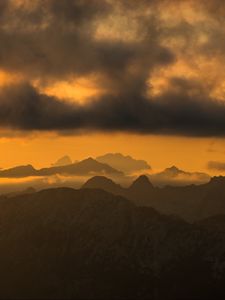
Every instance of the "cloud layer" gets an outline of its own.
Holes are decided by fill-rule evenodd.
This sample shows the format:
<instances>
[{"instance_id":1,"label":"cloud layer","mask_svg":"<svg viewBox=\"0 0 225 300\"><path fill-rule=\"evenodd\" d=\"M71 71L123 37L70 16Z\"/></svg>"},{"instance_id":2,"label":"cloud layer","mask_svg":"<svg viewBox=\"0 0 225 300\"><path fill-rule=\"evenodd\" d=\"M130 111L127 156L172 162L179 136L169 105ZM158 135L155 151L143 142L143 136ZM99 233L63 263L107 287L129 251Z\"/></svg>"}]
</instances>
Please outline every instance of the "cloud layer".
<instances>
[{"instance_id":1,"label":"cloud layer","mask_svg":"<svg viewBox=\"0 0 225 300\"><path fill-rule=\"evenodd\" d=\"M131 132L163 134L177 134L191 136L223 136L225 132L225 104L222 102L216 102L201 95L192 96L192 92L193 86L187 85L185 88L186 83L179 80L173 80L174 90L171 90L157 98L150 100L134 93L122 94L118 97L114 96L106 96L99 99L86 105L77 105L61 101L59 99L41 94L31 86L27 84L19 85L2 89L0 93L0 122L1 126L17 129L26 130L88 130L117 131L121 130ZM181 85L181 92L179 89Z\"/></svg>"},{"instance_id":2,"label":"cloud layer","mask_svg":"<svg viewBox=\"0 0 225 300\"><path fill-rule=\"evenodd\" d=\"M222 73L217 81L219 66L225 59L224 53L225 45L223 39L225 34L221 24L224 14L224 9L217 10L216 1L187 1L169 1L163 0L159 1L147 0L138 1L82 0L73 0L19 1L0 1L0 70L9 74L18 74L23 80L0 88L0 127L29 131L36 130L40 131L47 130L76 133L82 131L121 131L141 133L182 135L189 136L225 136L225 107L223 99ZM81 105L60 99L56 96L50 96L41 91L40 86L45 86L54 82L93 75L99 78L99 84L107 91L102 95L94 98L86 104ZM207 75L205 71L209 58L213 59L213 67L212 74ZM179 12L173 18L172 13L176 4ZM182 72L178 65L187 67L190 72ZM156 82L160 88L156 93ZM174 66L176 71L171 71ZM196 6L199 10L196 14Z\"/></svg>"}]
</instances>

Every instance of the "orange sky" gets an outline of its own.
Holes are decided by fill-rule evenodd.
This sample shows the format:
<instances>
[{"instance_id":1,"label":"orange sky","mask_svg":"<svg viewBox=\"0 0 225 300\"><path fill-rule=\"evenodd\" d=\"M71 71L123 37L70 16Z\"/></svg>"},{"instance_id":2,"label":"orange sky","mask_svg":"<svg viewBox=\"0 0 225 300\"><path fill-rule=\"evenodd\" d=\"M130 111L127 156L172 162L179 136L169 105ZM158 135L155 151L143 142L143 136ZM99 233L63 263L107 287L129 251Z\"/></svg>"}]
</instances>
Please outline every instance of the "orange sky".
<instances>
[{"instance_id":1,"label":"orange sky","mask_svg":"<svg viewBox=\"0 0 225 300\"><path fill-rule=\"evenodd\" d=\"M26 164L30 163L37 167L41 167L49 165L60 157L67 154L74 160L79 160L90 156L94 157L109 152L120 152L124 154L131 155L136 158L141 159L145 159L152 167L153 171L157 171L172 165L175 165L182 169L190 171L205 171L211 174L218 174L218 172L214 172L207 170L207 162L211 160L219 160L223 161L225 158L225 153L224 149L225 143L222 139L205 139L156 136L144 136L128 134L100 134L84 135L71 137L61 136L62 137L45 134L44 136L35 136L27 138L4 138L0 139L0 167L10 167L14 165Z\"/></svg>"},{"instance_id":2,"label":"orange sky","mask_svg":"<svg viewBox=\"0 0 225 300\"><path fill-rule=\"evenodd\" d=\"M161 36L160 44L165 46L174 53L174 62L154 68L149 76L149 95L161 95L170 88L171 78L177 77L187 80L198 82L210 97L220 100L225 100L225 73L223 55L218 52L216 56L206 56L204 47L212 39L210 30L220 31L222 34L224 30L217 19L211 16L209 11L202 9L196 9L195 4L203 1L172 1L159 1L159 7L144 10L142 6L125 14L120 5L115 5L113 13L106 17L100 22L95 24L96 28L94 34L96 41L116 41L130 43L139 41L144 37L140 34L139 17L152 16L156 11L160 26L167 30L165 35ZM50 164L65 154L70 155L72 159L79 160L90 156L94 157L109 152L118 152L131 155L136 158L148 160L154 171L174 165L186 170L194 171L207 171L207 162L212 160L225 161L225 141L221 138L195 138L187 137L143 135L123 133L96 133L80 135L60 135L46 132L38 133L32 132L28 133L12 130L5 131L3 127L0 139L0 167L4 168L16 165L32 163L35 167L42 167ZM102 95L115 93L113 86L101 71L90 72L85 75L70 74L64 78L50 78L46 79L39 75L30 76L28 70L12 70L1 68L0 73L0 88L17 83L27 81L41 93L56 97L60 100L77 103L84 105ZM142 68L138 63L131 66L127 72L135 78L135 74L141 74ZM27 2L23 0L11 0L18 5L23 5L27 9L33 9L38 1L35 1L33 7ZM17 23L11 20L6 28L12 30ZM192 30L191 38L188 34L188 30ZM49 25L44 23L42 27Z\"/></svg>"},{"instance_id":3,"label":"orange sky","mask_svg":"<svg viewBox=\"0 0 225 300\"><path fill-rule=\"evenodd\" d=\"M14 132L15 137L4 137L0 138L0 168L7 168L16 165L31 164L38 168L48 165L55 161L61 156L68 155L74 160L80 160L90 156L95 157L110 152L119 152L140 159L145 159L152 167L154 172L172 165L175 165L182 169L189 171L204 171L216 176L219 172L207 169L207 162L213 160L225 161L225 142L223 139L205 138L193 138L164 136L142 135L120 133L108 134L95 133L75 136L59 136L58 134L44 133L34 133L27 136L16 137L18 133ZM55 83L53 86L45 87L44 91L50 95L63 96L70 101L78 101L84 104L92 96L103 92L96 85L95 77L91 78L82 78L76 81L61 82ZM22 79L18 76L9 74L2 72L0 74L0 87L9 84L13 81ZM155 76L154 88L156 93L159 93L168 75L164 70L159 76ZM185 66L177 64L177 70L174 65L170 72L186 72ZM33 83L38 85L38 82Z\"/></svg>"}]
</instances>

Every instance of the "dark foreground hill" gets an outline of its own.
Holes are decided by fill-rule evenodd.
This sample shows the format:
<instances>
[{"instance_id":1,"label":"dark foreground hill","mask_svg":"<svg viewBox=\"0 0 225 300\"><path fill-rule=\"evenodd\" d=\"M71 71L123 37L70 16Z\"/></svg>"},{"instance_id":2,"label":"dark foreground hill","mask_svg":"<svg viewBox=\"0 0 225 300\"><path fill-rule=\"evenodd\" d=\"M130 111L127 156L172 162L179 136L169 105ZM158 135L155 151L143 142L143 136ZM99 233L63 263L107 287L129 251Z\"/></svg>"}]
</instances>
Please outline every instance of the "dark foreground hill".
<instances>
[{"instance_id":1,"label":"dark foreground hill","mask_svg":"<svg viewBox=\"0 0 225 300\"><path fill-rule=\"evenodd\" d=\"M210 220L196 224L190 224L175 217L162 215L151 208L145 207L137 207L129 201L120 196L116 196L101 190L76 190L65 188L61 188L8 198L0 197L0 299L156 299L225 299L225 241L224 234L218 234L215 225L216 221L212 219L212 228L210 231ZM218 216L220 224L222 217Z\"/></svg>"},{"instance_id":2,"label":"dark foreground hill","mask_svg":"<svg viewBox=\"0 0 225 300\"><path fill-rule=\"evenodd\" d=\"M154 208L164 214L173 214L181 217L188 221L195 221L219 214L225 214L225 177L215 177L211 179L209 183L198 185L181 186L179 187L167 186L163 188L154 187L147 177L142 175L133 182L130 187L125 188L104 177L98 176L91 178L82 187L91 189L94 188L99 188L117 195L121 195L129 199L137 205L140 206L149 206Z\"/></svg>"}]
</instances>

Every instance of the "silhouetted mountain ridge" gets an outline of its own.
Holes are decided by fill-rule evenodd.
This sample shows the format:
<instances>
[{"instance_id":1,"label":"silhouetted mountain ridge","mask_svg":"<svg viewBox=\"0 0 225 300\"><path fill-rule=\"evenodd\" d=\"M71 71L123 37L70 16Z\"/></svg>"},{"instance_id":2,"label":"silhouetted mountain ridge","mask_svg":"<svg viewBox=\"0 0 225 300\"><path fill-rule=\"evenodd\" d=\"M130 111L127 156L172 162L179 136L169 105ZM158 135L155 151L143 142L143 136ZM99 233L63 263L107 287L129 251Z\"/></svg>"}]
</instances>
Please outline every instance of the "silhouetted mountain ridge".
<instances>
[{"instance_id":1,"label":"silhouetted mountain ridge","mask_svg":"<svg viewBox=\"0 0 225 300\"><path fill-rule=\"evenodd\" d=\"M142 175L140 176L131 184L130 189L136 190L137 189L146 189L153 188L153 186L150 181L146 175Z\"/></svg>"},{"instance_id":2,"label":"silhouetted mountain ridge","mask_svg":"<svg viewBox=\"0 0 225 300\"><path fill-rule=\"evenodd\" d=\"M191 185L183 187L179 187L167 186L163 188L154 187L149 180L147 176L140 176L128 188L118 187L114 182L110 181L110 186L104 184L96 178L95 179L91 179L83 186L86 188L95 188L102 189L117 195L121 195L129 199L137 205L142 206L150 206L162 213L170 215L172 214L177 215L189 221L207 218L207 217L223 213L225 214L225 177L213 177L209 183L200 185Z\"/></svg>"},{"instance_id":3,"label":"silhouetted mountain ridge","mask_svg":"<svg viewBox=\"0 0 225 300\"><path fill-rule=\"evenodd\" d=\"M225 275L225 242L223 238L205 229L199 224L189 224L178 218L160 214L150 207L137 207L126 199L101 190L59 188L45 190L35 193L8 198L0 196L0 213L1 235L0 260L1 267L0 299L124 299L152 299L156 300L189 299L211 299L215 297L222 299L225 294L224 283Z\"/></svg>"},{"instance_id":4,"label":"silhouetted mountain ridge","mask_svg":"<svg viewBox=\"0 0 225 300\"><path fill-rule=\"evenodd\" d=\"M29 165L25 166L20 166L4 170L0 170L0 177L16 178L20 178L32 176L49 176L57 174L68 176L66 175L82 175L84 176L98 174L108 174L120 176L124 174L123 173L109 166L109 165L98 162L92 158L88 158L84 160L76 163L68 165L59 166L44 168L37 170L33 166Z\"/></svg>"},{"instance_id":5,"label":"silhouetted mountain ridge","mask_svg":"<svg viewBox=\"0 0 225 300\"><path fill-rule=\"evenodd\" d=\"M193 184L201 184L206 183L210 181L210 177L208 174L200 172L189 172L182 170L175 166L170 166L172 167L167 168L163 171L158 173L150 174L149 177L153 184L157 186L164 186L168 185L175 186L183 186Z\"/></svg>"},{"instance_id":6,"label":"silhouetted mountain ridge","mask_svg":"<svg viewBox=\"0 0 225 300\"><path fill-rule=\"evenodd\" d=\"M0 170L0 177L12 177L17 178L31 176L36 176L37 172L37 171L32 165L28 164L28 165L19 166L15 167L5 170L4 169Z\"/></svg>"},{"instance_id":7,"label":"silhouetted mountain ridge","mask_svg":"<svg viewBox=\"0 0 225 300\"><path fill-rule=\"evenodd\" d=\"M118 184L117 184L112 180L106 177L102 176L96 176L91 178L81 187L84 188L92 188L101 189L110 192L114 194L122 194L123 188Z\"/></svg>"}]
</instances>

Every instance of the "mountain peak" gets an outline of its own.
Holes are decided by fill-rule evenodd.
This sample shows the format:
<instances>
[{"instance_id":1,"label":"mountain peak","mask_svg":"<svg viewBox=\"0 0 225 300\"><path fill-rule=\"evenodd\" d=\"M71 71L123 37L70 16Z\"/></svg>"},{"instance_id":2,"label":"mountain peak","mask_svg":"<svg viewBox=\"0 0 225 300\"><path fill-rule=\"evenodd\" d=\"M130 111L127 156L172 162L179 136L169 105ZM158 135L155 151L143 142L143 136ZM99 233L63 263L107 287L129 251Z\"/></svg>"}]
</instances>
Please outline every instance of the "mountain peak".
<instances>
[{"instance_id":1,"label":"mountain peak","mask_svg":"<svg viewBox=\"0 0 225 300\"><path fill-rule=\"evenodd\" d=\"M149 179L146 175L142 175L140 176L132 183L131 188L147 188L151 187L152 188L153 186Z\"/></svg>"},{"instance_id":2,"label":"mountain peak","mask_svg":"<svg viewBox=\"0 0 225 300\"><path fill-rule=\"evenodd\" d=\"M92 186L90 187L97 186L99 188L103 185L116 185L116 183L112 180L104 176L95 176L91 178L87 180L87 181L83 186L83 187L87 187Z\"/></svg>"},{"instance_id":3,"label":"mountain peak","mask_svg":"<svg viewBox=\"0 0 225 300\"><path fill-rule=\"evenodd\" d=\"M5 169L0 171L0 177L3 178L1 177L15 178L19 177L20 178L28 176L36 175L36 169L30 164L26 165L23 165L14 167L9 169Z\"/></svg>"},{"instance_id":4,"label":"mountain peak","mask_svg":"<svg viewBox=\"0 0 225 300\"><path fill-rule=\"evenodd\" d=\"M85 159L81 162L98 162L96 160L91 157L89 157Z\"/></svg>"},{"instance_id":5,"label":"mountain peak","mask_svg":"<svg viewBox=\"0 0 225 300\"><path fill-rule=\"evenodd\" d=\"M82 165L92 165L90 166L95 165L100 163L91 157L89 157L85 159L78 162L77 164Z\"/></svg>"},{"instance_id":6,"label":"mountain peak","mask_svg":"<svg viewBox=\"0 0 225 300\"><path fill-rule=\"evenodd\" d=\"M109 164L102 163L96 160L91 157L89 157L75 164L75 166L81 167L85 169L88 172L92 172L92 174L96 173L103 174L111 173L119 175L123 175L123 173L122 172L115 169L108 165Z\"/></svg>"},{"instance_id":7,"label":"mountain peak","mask_svg":"<svg viewBox=\"0 0 225 300\"><path fill-rule=\"evenodd\" d=\"M117 194L120 190L121 192L121 186L118 184L117 184L112 180L104 176L95 176L91 178L81 187L84 188L99 189L103 189L103 190Z\"/></svg>"},{"instance_id":8,"label":"mountain peak","mask_svg":"<svg viewBox=\"0 0 225 300\"><path fill-rule=\"evenodd\" d=\"M177 173L184 172L178 168L174 165L170 167L165 169L166 172L168 172L168 171L173 173Z\"/></svg>"},{"instance_id":9,"label":"mountain peak","mask_svg":"<svg viewBox=\"0 0 225 300\"><path fill-rule=\"evenodd\" d=\"M26 164L28 165L23 165L17 166L13 168L10 169L17 169L17 170L21 169L22 171L22 169L27 170L35 170L33 166L30 164Z\"/></svg>"},{"instance_id":10,"label":"mountain peak","mask_svg":"<svg viewBox=\"0 0 225 300\"><path fill-rule=\"evenodd\" d=\"M68 155L66 155L60 158L54 163L51 165L55 167L69 165L73 163L71 159Z\"/></svg>"},{"instance_id":11,"label":"mountain peak","mask_svg":"<svg viewBox=\"0 0 225 300\"><path fill-rule=\"evenodd\" d=\"M102 163L105 163L118 170L120 170L128 174L134 173L138 171L139 172L144 170L151 169L151 168L147 162L143 160L136 159L128 155L124 155L120 153L107 153L107 154L100 156L96 157L96 160Z\"/></svg>"}]
</instances>

